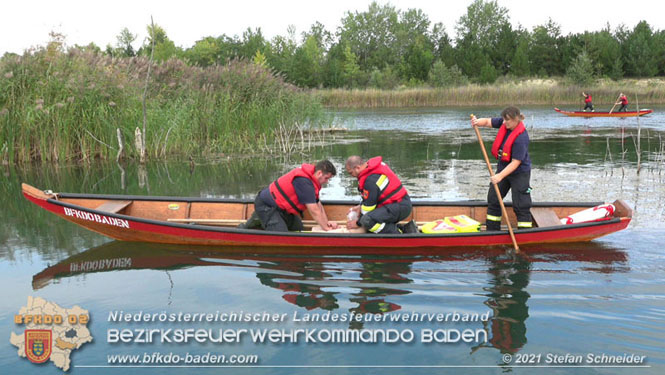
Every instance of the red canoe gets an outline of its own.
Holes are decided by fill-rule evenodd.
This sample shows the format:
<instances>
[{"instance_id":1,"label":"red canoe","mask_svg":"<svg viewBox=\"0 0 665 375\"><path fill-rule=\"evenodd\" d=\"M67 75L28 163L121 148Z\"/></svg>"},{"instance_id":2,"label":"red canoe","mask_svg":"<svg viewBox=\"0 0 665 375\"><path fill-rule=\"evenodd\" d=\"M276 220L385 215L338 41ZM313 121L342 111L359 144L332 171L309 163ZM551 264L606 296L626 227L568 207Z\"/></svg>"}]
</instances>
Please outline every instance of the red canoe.
<instances>
[{"instance_id":1,"label":"red canoe","mask_svg":"<svg viewBox=\"0 0 665 375\"><path fill-rule=\"evenodd\" d=\"M238 229L237 225L247 219L253 211L253 202L249 200L106 195L55 193L38 189L23 183L22 190L25 197L37 205L67 220L93 231L118 240L129 241L194 245L331 248L335 247L388 249L403 248L439 248L473 246L513 245L508 231L435 234L414 233L410 234L388 234L384 235L347 233L311 232L289 232L285 233L256 230ZM557 220L600 203L535 203L532 211L536 227L517 231L516 237L518 244L532 244L588 241L626 228L632 218L632 209L621 200L616 200L614 216L599 221L563 225ZM419 224L456 215L466 215L482 223L486 215L486 201L448 202L415 201L411 218ZM348 208L358 203L349 201L329 201L324 203L330 219L345 219ZM515 227L516 220L510 209L509 218ZM311 227L311 218L306 215L304 223Z\"/></svg>"},{"instance_id":2,"label":"red canoe","mask_svg":"<svg viewBox=\"0 0 665 375\"><path fill-rule=\"evenodd\" d=\"M567 116L574 117L630 117L643 116L654 111L650 109L644 109L639 111L639 114L637 111L615 112L599 112L569 111L561 110L558 108L554 108L554 110Z\"/></svg>"}]
</instances>

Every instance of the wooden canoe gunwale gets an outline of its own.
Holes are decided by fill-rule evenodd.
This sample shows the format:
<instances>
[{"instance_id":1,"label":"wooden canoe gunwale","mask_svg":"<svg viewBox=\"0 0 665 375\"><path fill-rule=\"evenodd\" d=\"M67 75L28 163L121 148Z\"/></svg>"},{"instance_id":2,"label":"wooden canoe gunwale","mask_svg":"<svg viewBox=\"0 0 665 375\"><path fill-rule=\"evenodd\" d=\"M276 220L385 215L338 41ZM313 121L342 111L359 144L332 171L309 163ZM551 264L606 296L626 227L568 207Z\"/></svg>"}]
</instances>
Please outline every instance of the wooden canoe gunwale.
<instances>
[{"instance_id":1,"label":"wooden canoe gunwale","mask_svg":"<svg viewBox=\"0 0 665 375\"><path fill-rule=\"evenodd\" d=\"M160 201L169 202L173 201L189 203L234 203L253 204L254 199L242 198L237 199L227 198L180 197L162 196L142 196L120 195L88 194L64 193L58 193L58 197L64 199L88 199L111 200L155 201ZM487 202L482 200L455 201L440 201L412 200L412 206L454 206L477 207L483 207L487 206ZM605 202L534 202L532 207L592 207ZM357 205L358 201L344 200L327 200L321 202L325 205ZM506 207L512 207L512 202L506 202ZM82 206L76 206L88 209Z\"/></svg>"},{"instance_id":2,"label":"wooden canoe gunwale","mask_svg":"<svg viewBox=\"0 0 665 375\"><path fill-rule=\"evenodd\" d=\"M255 235L299 237L322 237L369 238L406 238L410 237L425 238L467 237L490 236L502 235L508 233L507 231L490 232L484 231L479 232L459 233L426 234L422 233L398 234L350 233L303 232L273 232L258 230L184 223L171 222L137 217L100 211L73 204L52 199L46 199L50 203L60 205L67 207L120 219L141 222L149 224L179 228L207 231L229 232L234 233L249 233ZM554 231L559 231L569 229L611 224L621 222L621 217L614 217L609 219L590 222L546 227L539 227L524 229L520 229L518 233L528 233ZM579 204L570 204L571 207L581 205Z\"/></svg>"}]
</instances>

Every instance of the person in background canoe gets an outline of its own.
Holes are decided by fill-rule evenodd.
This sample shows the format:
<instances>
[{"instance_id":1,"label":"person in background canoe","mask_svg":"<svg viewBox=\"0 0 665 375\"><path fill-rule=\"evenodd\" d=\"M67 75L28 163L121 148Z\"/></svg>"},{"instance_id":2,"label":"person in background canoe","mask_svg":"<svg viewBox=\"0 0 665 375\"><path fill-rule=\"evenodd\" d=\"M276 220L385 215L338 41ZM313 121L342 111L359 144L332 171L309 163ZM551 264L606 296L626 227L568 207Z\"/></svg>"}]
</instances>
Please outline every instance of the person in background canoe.
<instances>
[{"instance_id":1,"label":"person in background canoe","mask_svg":"<svg viewBox=\"0 0 665 375\"><path fill-rule=\"evenodd\" d=\"M587 108L591 110L591 112L595 112L594 107L592 103L592 95L584 92L582 94L584 97L585 106L583 110L584 111L586 112Z\"/></svg>"},{"instance_id":2,"label":"person in background canoe","mask_svg":"<svg viewBox=\"0 0 665 375\"><path fill-rule=\"evenodd\" d=\"M512 204L518 223L518 228L532 228L532 217L530 211L532 205L530 181L531 163L528 151L529 141L529 136L523 123L524 117L518 108L512 106L504 109L498 118L476 118L474 115L471 119L472 126L498 128L499 131L492 145L492 155L498 159L496 174L490 178L492 183L497 183L502 198L497 198L495 190L490 183L488 194L488 204L486 222L487 231L500 230L502 213L499 200L504 198L510 189L512 193Z\"/></svg>"},{"instance_id":3,"label":"person in background canoe","mask_svg":"<svg viewBox=\"0 0 665 375\"><path fill-rule=\"evenodd\" d=\"M300 231L304 228L301 218L306 209L325 232L338 227L337 223L329 220L319 198L320 188L325 184L337 173L334 165L329 160L322 160L315 165L303 164L284 175L259 192L255 200L255 211L247 222L238 227L245 229L260 229L283 232L292 231Z\"/></svg>"},{"instance_id":4,"label":"person in background canoe","mask_svg":"<svg viewBox=\"0 0 665 375\"><path fill-rule=\"evenodd\" d=\"M627 111L628 101L627 97L622 93L621 92L619 99L615 104L621 104L621 107L616 111L619 112L625 112Z\"/></svg>"},{"instance_id":5,"label":"person in background canoe","mask_svg":"<svg viewBox=\"0 0 665 375\"><path fill-rule=\"evenodd\" d=\"M358 179L358 188L362 196L361 204L350 209L347 224L347 229L353 229L361 227L372 233L390 234L403 233L414 233L418 230L413 220L404 226L398 226L398 222L405 219L411 214L412 206L410 198L407 191L403 186L400 180L390 168L382 161L382 157L378 156L365 161L359 156L354 155L347 159L345 167L347 172Z\"/></svg>"}]
</instances>

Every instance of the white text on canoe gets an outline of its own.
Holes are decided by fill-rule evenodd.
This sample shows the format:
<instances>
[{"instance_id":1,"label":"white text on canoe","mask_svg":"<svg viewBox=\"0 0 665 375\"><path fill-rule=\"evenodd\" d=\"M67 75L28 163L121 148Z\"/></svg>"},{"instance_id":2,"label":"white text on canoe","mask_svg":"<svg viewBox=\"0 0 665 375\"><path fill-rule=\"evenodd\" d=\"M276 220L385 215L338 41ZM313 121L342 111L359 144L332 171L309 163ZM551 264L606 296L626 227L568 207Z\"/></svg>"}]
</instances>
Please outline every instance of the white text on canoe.
<instances>
[{"instance_id":1,"label":"white text on canoe","mask_svg":"<svg viewBox=\"0 0 665 375\"><path fill-rule=\"evenodd\" d=\"M85 220L92 221L104 224L111 225L123 228L130 228L128 220L119 219L100 215L82 211L75 209L64 207L64 211L65 215Z\"/></svg>"}]
</instances>

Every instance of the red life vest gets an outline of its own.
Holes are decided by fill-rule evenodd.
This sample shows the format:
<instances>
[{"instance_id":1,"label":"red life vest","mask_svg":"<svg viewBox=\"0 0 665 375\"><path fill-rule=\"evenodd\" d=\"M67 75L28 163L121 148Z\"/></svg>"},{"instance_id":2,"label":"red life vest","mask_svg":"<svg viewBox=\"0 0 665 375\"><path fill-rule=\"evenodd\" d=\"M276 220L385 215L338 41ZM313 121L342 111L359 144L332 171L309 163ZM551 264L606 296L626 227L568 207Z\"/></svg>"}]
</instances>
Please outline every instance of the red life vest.
<instances>
[{"instance_id":1,"label":"red life vest","mask_svg":"<svg viewBox=\"0 0 665 375\"><path fill-rule=\"evenodd\" d=\"M588 103L592 102L592 97L590 94L586 96L584 101L586 102L584 103Z\"/></svg>"},{"instance_id":2,"label":"red life vest","mask_svg":"<svg viewBox=\"0 0 665 375\"><path fill-rule=\"evenodd\" d=\"M293 180L297 177L305 177L312 181L314 186L316 198L318 201L321 186L317 179L314 176L315 166L310 164L302 164L301 166L292 170L278 179L274 182L270 184L269 188L270 192L278 207L294 215L302 215L302 212L306 209L305 205L299 202L296 192L293 186Z\"/></svg>"},{"instance_id":3,"label":"red life vest","mask_svg":"<svg viewBox=\"0 0 665 375\"><path fill-rule=\"evenodd\" d=\"M494 141L492 147L491 151L494 157L503 161L509 162L511 159L512 153L511 155L512 146L515 140L519 135L525 131L525 128L523 122L520 122L512 131L505 143L502 150L499 150L508 131L504 123L502 124ZM499 151L501 151L501 155L499 155Z\"/></svg>"},{"instance_id":4,"label":"red life vest","mask_svg":"<svg viewBox=\"0 0 665 375\"><path fill-rule=\"evenodd\" d=\"M403 197L407 195L407 191L402 185L401 181L387 165L382 162L382 157L378 156L368 160L367 164L367 168L360 172L358 176L359 183L358 188L361 193L363 192L366 179L369 175L374 174L385 175L388 179L389 183L382 191L377 202L377 207L379 207L392 203L401 201Z\"/></svg>"},{"instance_id":5,"label":"red life vest","mask_svg":"<svg viewBox=\"0 0 665 375\"><path fill-rule=\"evenodd\" d=\"M627 105L628 103L627 97L626 96L622 96L620 99L622 105Z\"/></svg>"}]
</instances>

